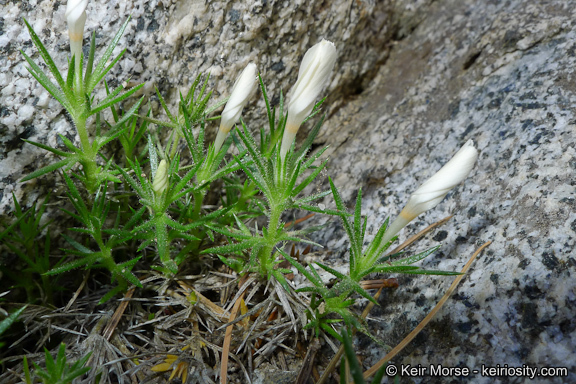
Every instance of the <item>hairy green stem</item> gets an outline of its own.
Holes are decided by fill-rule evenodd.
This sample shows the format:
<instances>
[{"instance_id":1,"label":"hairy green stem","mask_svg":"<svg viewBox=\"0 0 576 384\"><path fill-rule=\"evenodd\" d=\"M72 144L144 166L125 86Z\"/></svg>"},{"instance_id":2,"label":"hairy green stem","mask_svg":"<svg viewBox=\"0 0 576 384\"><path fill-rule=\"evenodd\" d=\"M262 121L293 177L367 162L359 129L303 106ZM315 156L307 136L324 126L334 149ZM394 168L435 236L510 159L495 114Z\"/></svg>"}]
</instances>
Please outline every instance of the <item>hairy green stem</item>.
<instances>
[{"instance_id":1,"label":"hairy green stem","mask_svg":"<svg viewBox=\"0 0 576 384\"><path fill-rule=\"evenodd\" d=\"M192 216L194 220L199 219L201 214L201 210L203 203L204 198L206 194L206 189L201 189L203 190L198 190L193 192L194 200L194 207L193 216Z\"/></svg>"},{"instance_id":2,"label":"hairy green stem","mask_svg":"<svg viewBox=\"0 0 576 384\"><path fill-rule=\"evenodd\" d=\"M258 256L260 264L260 268L262 276L267 276L272 268L274 267L274 261L272 255L277 242L281 216L283 212L282 204L273 204L271 201L268 229L266 236L266 244L259 252Z\"/></svg>"},{"instance_id":3,"label":"hairy green stem","mask_svg":"<svg viewBox=\"0 0 576 384\"><path fill-rule=\"evenodd\" d=\"M176 130L173 134L173 135L170 146L170 159L172 159L174 158L176 154L179 141L180 137L179 133Z\"/></svg>"},{"instance_id":4,"label":"hairy green stem","mask_svg":"<svg viewBox=\"0 0 576 384\"><path fill-rule=\"evenodd\" d=\"M86 118L80 117L73 117L74 122L79 136L83 153L87 154L89 150L91 153L92 146L89 139L86 126Z\"/></svg>"},{"instance_id":5,"label":"hairy green stem","mask_svg":"<svg viewBox=\"0 0 576 384\"><path fill-rule=\"evenodd\" d=\"M86 124L86 118L81 117L73 119L81 142L82 154L80 161L82 165L87 180L86 187L91 194L95 193L98 187L98 176L99 171L96 160L96 152L94 151L88 135Z\"/></svg>"},{"instance_id":6,"label":"hairy green stem","mask_svg":"<svg viewBox=\"0 0 576 384\"><path fill-rule=\"evenodd\" d=\"M177 272L178 268L174 260L171 259L170 254L170 242L169 237L168 228L164 220L160 219L162 220L157 220L155 227L155 231L157 248L159 257L162 263L170 272L175 274ZM166 213L161 214L166 218Z\"/></svg>"},{"instance_id":7,"label":"hairy green stem","mask_svg":"<svg viewBox=\"0 0 576 384\"><path fill-rule=\"evenodd\" d=\"M113 273L116 273L117 265L113 259L111 254L111 250L108 247L105 246L101 247L102 258L102 262L109 271Z\"/></svg>"},{"instance_id":8,"label":"hairy green stem","mask_svg":"<svg viewBox=\"0 0 576 384\"><path fill-rule=\"evenodd\" d=\"M82 75L82 56L74 59L75 63L74 84L74 88L73 90L77 101L83 104L83 97L84 91Z\"/></svg>"},{"instance_id":9,"label":"hairy green stem","mask_svg":"<svg viewBox=\"0 0 576 384\"><path fill-rule=\"evenodd\" d=\"M160 260L161 260L163 264L167 265L170 258L169 251L167 226L163 223L157 223L155 229L156 227L156 241Z\"/></svg>"}]
</instances>

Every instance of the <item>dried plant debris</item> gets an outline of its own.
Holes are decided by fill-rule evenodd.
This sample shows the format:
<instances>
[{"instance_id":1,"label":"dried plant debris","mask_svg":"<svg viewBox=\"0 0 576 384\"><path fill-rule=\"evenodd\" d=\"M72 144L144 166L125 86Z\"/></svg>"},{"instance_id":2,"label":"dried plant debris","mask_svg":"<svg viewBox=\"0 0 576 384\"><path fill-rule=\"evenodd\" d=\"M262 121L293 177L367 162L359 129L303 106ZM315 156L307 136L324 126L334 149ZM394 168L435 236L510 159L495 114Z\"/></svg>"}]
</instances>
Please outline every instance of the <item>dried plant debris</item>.
<instances>
[{"instance_id":1,"label":"dried plant debris","mask_svg":"<svg viewBox=\"0 0 576 384\"><path fill-rule=\"evenodd\" d=\"M179 380L189 383L210 383L217 379L216 373L222 358L222 346L226 327L233 326L230 350L229 372L234 376L234 372L244 378L252 377L255 368L270 363L286 368L301 359L296 347L305 322L305 296L297 300L278 284L265 284L254 278L246 280L241 289L235 288L223 306L219 302L219 291L228 284L228 280L237 281L236 275L216 273L210 276L187 276L193 279L171 281L159 275L149 278L147 289L133 289L128 297L107 303L106 308L90 314L85 310L94 308L90 301L103 292L96 292L76 300L71 307L52 310L38 306L30 306L22 312L21 319L28 332L13 342L11 347L34 348L39 352L47 340L61 340L66 346L68 360L73 361L91 352L85 365L92 368L79 383L92 383L99 379L101 383L159 383ZM23 380L22 355L5 358L6 364L21 361L0 376L1 383L16 383ZM237 317L229 323L230 307L244 294ZM205 289L202 293L191 286L205 287L207 279L215 283L212 289ZM28 353L28 360L42 359L43 353ZM123 310L120 316L115 316L122 306ZM216 298L216 303L206 297Z\"/></svg>"}]
</instances>

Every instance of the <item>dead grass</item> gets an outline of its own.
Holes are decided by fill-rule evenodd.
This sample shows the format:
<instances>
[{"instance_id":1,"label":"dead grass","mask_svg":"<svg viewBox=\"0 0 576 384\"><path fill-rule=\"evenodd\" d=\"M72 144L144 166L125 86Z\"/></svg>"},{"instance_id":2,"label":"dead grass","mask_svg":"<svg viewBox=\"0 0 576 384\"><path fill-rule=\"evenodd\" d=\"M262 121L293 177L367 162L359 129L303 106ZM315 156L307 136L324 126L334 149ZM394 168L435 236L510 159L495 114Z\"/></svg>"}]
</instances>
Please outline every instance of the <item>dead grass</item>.
<instances>
[{"instance_id":1,"label":"dead grass","mask_svg":"<svg viewBox=\"0 0 576 384\"><path fill-rule=\"evenodd\" d=\"M53 309L30 305L22 315L17 337L13 338L9 347L2 350L3 372L0 376L0 383L23 383L22 359L25 354L30 361L43 366L43 345L55 350L61 341L67 344L68 362L73 361L91 352L87 365L93 367L81 383L169 383L249 383L257 368L267 366L282 371L295 371L294 381L299 384L310 382L325 383L340 360L341 351L329 363L325 356L326 348L336 351L337 345L326 336L316 340L310 332L302 331L307 322L306 313L309 298L294 291L288 292L276 282L263 282L255 276L247 276L242 279L227 269L211 270L205 267L190 270L170 280L157 273L139 272L144 288L132 288L120 299L111 301L101 307L96 304L110 287L103 285L96 289L86 272L74 295L62 308ZM377 279L364 282L366 289L378 289L377 297L383 289L395 288L399 285L396 279ZM445 222L448 218L431 226L407 241L401 249ZM365 374L370 375L378 368L378 364ZM300 252L293 248L292 256L299 256ZM367 315L371 305L364 310L363 316Z\"/></svg>"}]
</instances>

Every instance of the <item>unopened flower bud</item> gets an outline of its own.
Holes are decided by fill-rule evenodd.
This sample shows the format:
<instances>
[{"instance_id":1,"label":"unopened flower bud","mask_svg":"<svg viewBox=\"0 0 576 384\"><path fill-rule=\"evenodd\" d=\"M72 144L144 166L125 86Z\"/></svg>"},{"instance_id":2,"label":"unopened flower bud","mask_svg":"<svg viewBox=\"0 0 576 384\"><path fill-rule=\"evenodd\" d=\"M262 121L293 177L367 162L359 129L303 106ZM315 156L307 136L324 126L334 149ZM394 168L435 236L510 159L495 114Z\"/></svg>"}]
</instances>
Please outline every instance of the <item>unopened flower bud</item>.
<instances>
[{"instance_id":1,"label":"unopened flower bud","mask_svg":"<svg viewBox=\"0 0 576 384\"><path fill-rule=\"evenodd\" d=\"M67 20L69 33L71 54L75 57L76 68L79 68L80 64L82 50L83 36L86 19L86 11L88 0L68 0L65 15Z\"/></svg>"},{"instance_id":2,"label":"unopened flower bud","mask_svg":"<svg viewBox=\"0 0 576 384\"><path fill-rule=\"evenodd\" d=\"M288 95L288 117L281 147L281 155L283 159L289 150L300 126L303 122L310 114L322 89L327 83L335 63L337 55L335 46L331 41L323 40L309 49L304 56L300 67L297 81Z\"/></svg>"},{"instance_id":3,"label":"unopened flower bud","mask_svg":"<svg viewBox=\"0 0 576 384\"><path fill-rule=\"evenodd\" d=\"M168 165L165 160L161 160L156 171L153 182L152 187L157 197L158 196L162 195L168 186Z\"/></svg>"},{"instance_id":4,"label":"unopened flower bud","mask_svg":"<svg viewBox=\"0 0 576 384\"><path fill-rule=\"evenodd\" d=\"M257 69L256 65L253 63L249 63L237 79L234 85L229 99L221 115L221 120L219 130L215 142L215 152L218 152L226 137L233 126L239 119L243 109L252 93L256 87Z\"/></svg>"},{"instance_id":5,"label":"unopened flower bud","mask_svg":"<svg viewBox=\"0 0 576 384\"><path fill-rule=\"evenodd\" d=\"M435 207L448 193L452 189L467 177L474 165L478 156L478 152L474 145L473 141L469 140L453 157L450 161L443 166L439 171L426 181L412 194L404 208L396 219L388 228L384 237L383 242L387 242L407 224L420 214Z\"/></svg>"}]
</instances>

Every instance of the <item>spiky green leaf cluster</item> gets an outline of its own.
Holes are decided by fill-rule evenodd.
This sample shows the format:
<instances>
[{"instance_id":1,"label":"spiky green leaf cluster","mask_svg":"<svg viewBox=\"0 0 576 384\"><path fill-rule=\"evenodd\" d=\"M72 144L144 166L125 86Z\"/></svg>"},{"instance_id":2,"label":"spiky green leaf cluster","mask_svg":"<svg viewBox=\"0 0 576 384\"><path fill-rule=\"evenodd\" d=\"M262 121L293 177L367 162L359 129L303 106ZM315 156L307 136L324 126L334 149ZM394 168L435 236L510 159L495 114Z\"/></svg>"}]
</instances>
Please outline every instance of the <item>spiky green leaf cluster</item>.
<instances>
[{"instance_id":1,"label":"spiky green leaf cluster","mask_svg":"<svg viewBox=\"0 0 576 384\"><path fill-rule=\"evenodd\" d=\"M63 238L73 247L65 250L68 255L72 256L73 260L55 267L48 271L46 275L54 275L66 272L79 267L92 268L106 268L111 272L113 281L117 281L118 285L102 298L100 302L105 302L118 293L126 289L129 283L141 287L140 280L130 271L141 257L135 257L118 263L114 257L114 251L133 237L131 230L137 224L144 213L144 206L136 212L131 212L132 218L121 226L122 211L118 210L114 219L114 227L106 229L106 224L109 218L111 203L106 196L107 189L105 183L97 193L93 205L88 207L82 196L69 176L64 173L63 175L69 191L68 196L76 212L62 210L77 220L83 226L70 229L81 235L89 235L92 245L85 245L66 234L62 234Z\"/></svg>"},{"instance_id":2,"label":"spiky green leaf cluster","mask_svg":"<svg viewBox=\"0 0 576 384\"><path fill-rule=\"evenodd\" d=\"M361 216L362 193L360 188L357 198L353 217L351 221L337 189L330 179L331 189L344 227L350 240L350 270L349 277L354 281L358 282L366 276L372 273L396 273L415 274L438 275L457 275L457 272L452 272L433 270L427 270L416 266L410 265L425 258L437 250L439 246L434 247L412 256L403 257L403 253L383 256L386 251L396 239L396 237L385 243L382 241L388 225L388 220L387 218L370 243L366 248L363 247L366 230L366 218Z\"/></svg>"},{"instance_id":3,"label":"spiky green leaf cluster","mask_svg":"<svg viewBox=\"0 0 576 384\"><path fill-rule=\"evenodd\" d=\"M39 379L45 384L69 384L75 379L83 375L89 371L92 367L84 367L91 354L90 352L85 356L71 364L67 363L66 351L65 344L61 343L55 359L52 356L49 351L45 347L45 369L34 363L35 370L31 374L26 356L24 356L24 371L26 384L31 384L35 382L35 378Z\"/></svg>"},{"instance_id":4,"label":"spiky green leaf cluster","mask_svg":"<svg viewBox=\"0 0 576 384\"><path fill-rule=\"evenodd\" d=\"M311 292L313 296L309 311L310 322L307 327L315 329L317 334L322 329L335 337L340 338L330 324L339 321L334 319L334 315L338 316L347 325L365 331L363 320L350 310L355 301L353 297L356 294L378 305L374 298L360 285L361 281L369 275L375 273L394 273L436 275L457 275L457 272L421 269L421 267L410 265L425 258L437 250L439 246L433 247L427 250L411 256L403 257L403 253L383 255L396 239L396 236L386 243L382 241L388 225L387 218L367 247L364 246L367 218L361 216L362 193L361 188L357 195L355 209L353 215L349 214L337 189L330 178L330 185L337 209L345 230L350 241L349 273L345 274L321 263L315 264L335 277L336 281L331 288L326 288L312 264L309 267L310 271L306 270L293 259L284 253L284 257L295 267L311 282L312 286L301 288L299 292Z\"/></svg>"},{"instance_id":5,"label":"spiky green leaf cluster","mask_svg":"<svg viewBox=\"0 0 576 384\"><path fill-rule=\"evenodd\" d=\"M244 184L244 190L251 192L256 189L264 196L258 203L258 208L268 217L268 225L260 229L257 227L250 229L235 215L235 227L213 229L228 238L228 244L207 249L203 252L217 254L225 264L238 271L257 272L266 277L274 276L281 284L286 284L283 274L277 267L280 262L276 248L289 241L302 242L318 245L306 239L306 235L311 229L296 231L285 228L280 216L288 209L301 209L328 214L336 213L319 208L312 203L328 195L330 190L301 197L299 196L324 169L327 160L316 166L317 161L327 148L323 149L308 157L312 143L320 129L323 119L316 124L310 133L308 139L297 152L292 148L284 161L279 154L279 143L285 127L286 117L283 113L283 98L280 96L279 112L276 116L276 108L271 109L266 90L260 78L263 96L267 107L269 127L269 135L262 128L258 144L243 121L240 128L235 131L239 138L237 146L245 156L235 156L236 163L247 176L250 182ZM235 259L222 256L226 254L237 254Z\"/></svg>"},{"instance_id":6,"label":"spiky green leaf cluster","mask_svg":"<svg viewBox=\"0 0 576 384\"><path fill-rule=\"evenodd\" d=\"M205 161L199 161L188 168L180 166L180 155L176 154L170 162L168 168L168 185L164 192L160 194L154 192L152 186L159 160L159 156L150 137L148 149L151 168L151 178L147 178L138 160L131 161L127 159L131 172L136 178L130 175L127 170L117 167L120 173L139 198L139 203L146 208L147 214L144 221L133 229L132 233L142 240L139 251L152 244L156 246L160 260L164 267L160 269L169 274L176 274L178 266L191 249L186 247L173 257L170 244L174 239L183 239L197 245L197 241L201 239L208 234L202 231L190 232L214 221L228 212L230 207L215 210L200 216L194 209L199 200L201 206L204 193L197 193L205 182L195 181L199 169ZM177 215L177 220L173 220L170 209L174 206L178 207L175 211ZM183 177L179 174L181 170L185 171ZM151 232L155 236L150 236Z\"/></svg>"},{"instance_id":7,"label":"spiky green leaf cluster","mask_svg":"<svg viewBox=\"0 0 576 384\"><path fill-rule=\"evenodd\" d=\"M27 55L23 51L22 54L29 65L28 70L32 75L67 111L71 116L80 138L81 146L77 147L69 140L60 134L60 138L69 151L64 151L39 143L31 141L27 142L63 158L56 162L35 171L23 178L22 181L27 181L46 174L63 167L67 171L78 163L82 166L83 174L77 176L85 184L90 192L94 193L101 184L106 181L120 182L109 170L109 163L103 168L97 165L97 157L101 149L110 142L123 135L129 126L127 123L140 106L142 99L137 102L104 134L100 134L99 113L104 110L120 103L136 93L144 85L142 84L125 91L124 85L120 85L110 92L106 86L107 94L105 98L97 102L92 94L96 86L120 59L124 55L125 49L108 64L108 62L128 23L129 19L124 23L94 68L95 46L95 33L93 33L86 68L83 75L83 58L72 57L65 80L60 72L53 59L29 23L24 19L26 25L32 39L55 82ZM87 118L96 115L97 136L91 141L87 132ZM75 63L76 59L81 61L77 73Z\"/></svg>"},{"instance_id":8,"label":"spiky green leaf cluster","mask_svg":"<svg viewBox=\"0 0 576 384\"><path fill-rule=\"evenodd\" d=\"M20 203L13 193L16 221L0 237L9 249L24 263L25 267L19 270L15 270L8 266L1 265L0 270L4 275L16 283L13 287L22 287L26 291L28 302L40 301L44 303L53 303L54 281L50 281L44 274L53 267L57 266L63 262L63 258L51 260L50 255L50 247L51 243L50 232L47 228L51 221L41 223L50 195L46 196L37 209L36 201L28 210L23 211ZM41 284L36 282L41 279ZM42 234L46 228L46 234Z\"/></svg>"},{"instance_id":9,"label":"spiky green leaf cluster","mask_svg":"<svg viewBox=\"0 0 576 384\"><path fill-rule=\"evenodd\" d=\"M65 81L53 59L29 23L24 19L33 42L39 51L42 58L57 83L52 82L40 67L25 53L21 52L29 65L28 70L49 93L64 106L71 115L75 115L81 112L81 116L86 118L126 99L139 90L144 84L139 85L123 93L124 88L121 84L94 106L90 104L84 104L83 98L89 98L97 85L120 59L127 49L125 49L113 59L111 63L107 63L126 28L130 19L129 17L119 30L95 67L93 68L95 52L95 33L92 34L89 55L84 77L80 82L76 77L74 62L83 58L72 58ZM73 87L79 83L81 83L83 93ZM83 66L81 61L80 69L82 73ZM80 112L79 106L83 107Z\"/></svg>"}]
</instances>

